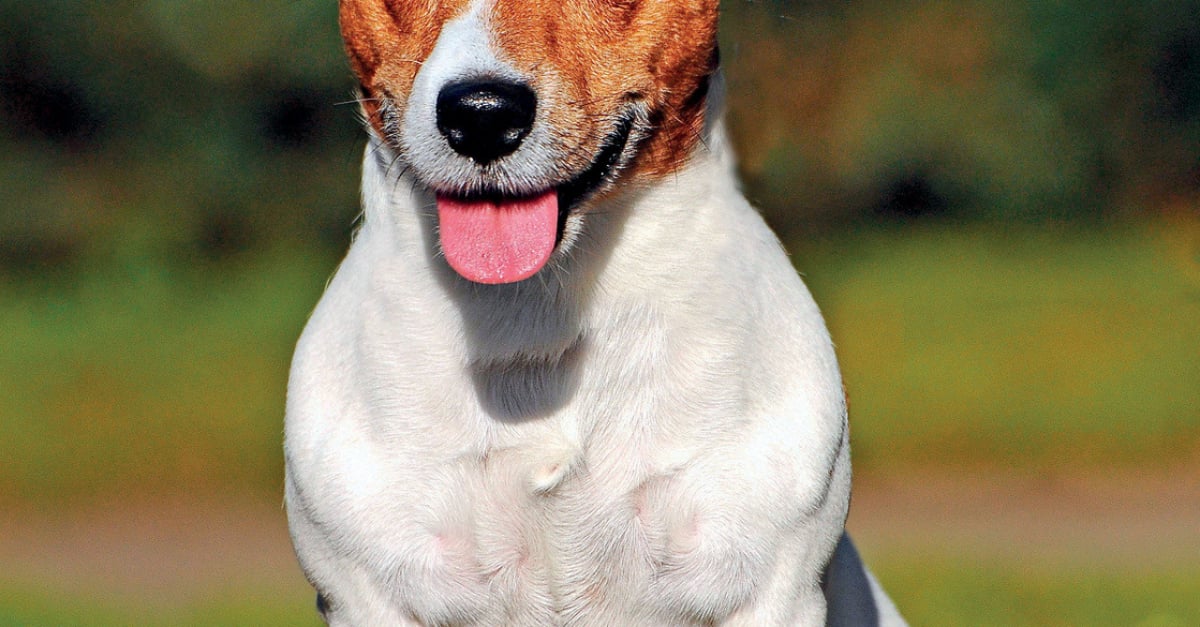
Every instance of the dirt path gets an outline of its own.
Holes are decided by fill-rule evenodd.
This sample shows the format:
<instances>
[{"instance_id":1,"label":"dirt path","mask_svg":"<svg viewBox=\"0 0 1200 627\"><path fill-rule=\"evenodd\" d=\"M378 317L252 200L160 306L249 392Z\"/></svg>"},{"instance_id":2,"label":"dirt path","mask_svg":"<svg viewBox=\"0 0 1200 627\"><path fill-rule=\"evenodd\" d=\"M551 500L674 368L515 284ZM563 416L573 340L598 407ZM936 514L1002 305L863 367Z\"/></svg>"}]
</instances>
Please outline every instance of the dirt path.
<instances>
[{"instance_id":1,"label":"dirt path","mask_svg":"<svg viewBox=\"0 0 1200 627\"><path fill-rule=\"evenodd\" d=\"M1200 470L1190 468L1169 472L1125 472L1104 476L1063 477L971 475L942 476L930 474L892 479L858 478L848 526L866 555L898 555L921 553L946 556L1127 569L1177 567L1196 568L1200 561Z\"/></svg>"},{"instance_id":2,"label":"dirt path","mask_svg":"<svg viewBox=\"0 0 1200 627\"><path fill-rule=\"evenodd\" d=\"M849 525L867 558L918 554L987 559L1023 559L1117 568L1195 567L1200 561L1200 472L1112 476L1104 479L1051 479L1024 477L909 475L900 480L859 476ZM278 504L181 499L97 507L64 516L12 511L0 515L0 581L55 593L97 595L109 598L152 599L164 603L180 602L212 590L242 585L289 594L306 594L307 587L291 553L282 509Z\"/></svg>"},{"instance_id":3,"label":"dirt path","mask_svg":"<svg viewBox=\"0 0 1200 627\"><path fill-rule=\"evenodd\" d=\"M150 599L167 605L201 598L213 592L238 587L266 592L303 591L307 586L291 551L282 505L248 501L235 503L213 500L169 499L91 508L66 515L28 512L0 516L0 582L15 583L51 592L107 598Z\"/></svg>"}]
</instances>

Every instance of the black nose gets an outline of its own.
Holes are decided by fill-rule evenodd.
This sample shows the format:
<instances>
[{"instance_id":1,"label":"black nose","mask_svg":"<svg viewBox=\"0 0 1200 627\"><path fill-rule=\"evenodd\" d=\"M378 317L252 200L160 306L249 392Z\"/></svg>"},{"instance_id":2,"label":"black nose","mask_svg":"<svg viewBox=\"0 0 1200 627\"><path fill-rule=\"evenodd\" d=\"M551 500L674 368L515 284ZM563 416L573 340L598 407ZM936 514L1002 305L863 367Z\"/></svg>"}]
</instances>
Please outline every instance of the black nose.
<instances>
[{"instance_id":1,"label":"black nose","mask_svg":"<svg viewBox=\"0 0 1200 627\"><path fill-rule=\"evenodd\" d=\"M454 150L482 165L514 152L531 130L536 114L536 96L528 86L519 83L488 80L459 82L445 86L439 93L436 106L437 126Z\"/></svg>"}]
</instances>

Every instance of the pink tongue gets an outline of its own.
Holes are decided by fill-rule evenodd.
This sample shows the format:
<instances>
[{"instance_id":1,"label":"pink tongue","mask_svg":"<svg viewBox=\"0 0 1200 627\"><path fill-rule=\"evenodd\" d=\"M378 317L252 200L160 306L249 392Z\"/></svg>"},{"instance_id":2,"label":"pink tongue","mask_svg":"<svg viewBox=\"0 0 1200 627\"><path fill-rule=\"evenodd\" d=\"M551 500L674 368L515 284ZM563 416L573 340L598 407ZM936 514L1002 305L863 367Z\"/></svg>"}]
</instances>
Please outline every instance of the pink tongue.
<instances>
[{"instance_id":1,"label":"pink tongue","mask_svg":"<svg viewBox=\"0 0 1200 627\"><path fill-rule=\"evenodd\" d=\"M535 197L497 202L487 201L465 201L437 195L441 247L450 266L466 279L477 283L498 284L521 281L538 272L547 262L556 244L558 216L558 198L555 189Z\"/></svg>"}]
</instances>

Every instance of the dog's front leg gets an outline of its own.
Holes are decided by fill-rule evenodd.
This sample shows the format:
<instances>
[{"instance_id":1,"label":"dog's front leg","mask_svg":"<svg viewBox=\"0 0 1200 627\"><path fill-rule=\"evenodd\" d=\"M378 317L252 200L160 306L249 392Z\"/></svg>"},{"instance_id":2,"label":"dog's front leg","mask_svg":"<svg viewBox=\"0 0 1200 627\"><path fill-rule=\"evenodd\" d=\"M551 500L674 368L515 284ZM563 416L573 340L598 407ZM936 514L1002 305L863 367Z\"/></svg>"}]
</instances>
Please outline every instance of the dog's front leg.
<instances>
[{"instance_id":1,"label":"dog's front leg","mask_svg":"<svg viewBox=\"0 0 1200 627\"><path fill-rule=\"evenodd\" d=\"M841 534L848 500L849 457L835 445L821 456L799 456L799 451L779 441L707 452L679 473L647 482L634 503L655 567L646 595L665 621L729 625L824 625L827 604L820 586L820 575Z\"/></svg>"}]
</instances>

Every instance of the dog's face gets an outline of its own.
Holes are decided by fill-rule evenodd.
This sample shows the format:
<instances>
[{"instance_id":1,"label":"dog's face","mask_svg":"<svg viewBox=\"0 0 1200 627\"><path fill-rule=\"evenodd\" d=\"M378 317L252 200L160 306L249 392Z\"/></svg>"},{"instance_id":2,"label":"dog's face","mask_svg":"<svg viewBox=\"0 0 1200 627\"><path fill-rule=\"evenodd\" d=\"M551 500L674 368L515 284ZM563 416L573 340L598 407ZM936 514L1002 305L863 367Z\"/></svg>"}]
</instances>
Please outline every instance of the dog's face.
<instances>
[{"instance_id":1,"label":"dog's face","mask_svg":"<svg viewBox=\"0 0 1200 627\"><path fill-rule=\"evenodd\" d=\"M343 36L363 92L365 113L375 132L396 151L404 167L437 197L441 246L450 265L467 279L484 283L517 282L537 272L560 244L568 221L585 213L588 200L603 194L616 178L657 178L671 171L687 158L702 130L708 82L716 61L717 0L340 0Z\"/></svg>"}]
</instances>

